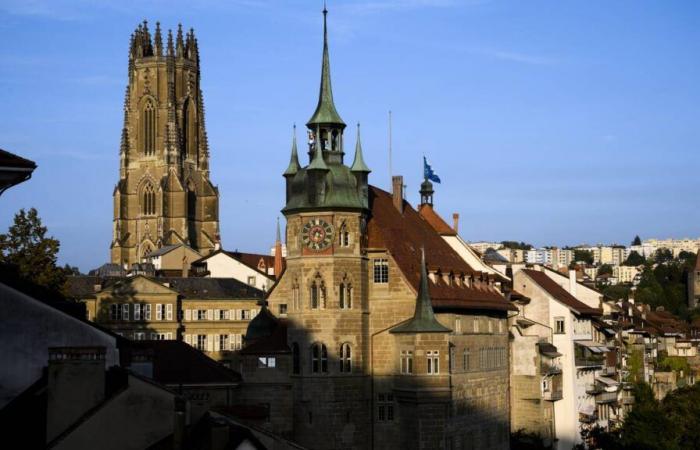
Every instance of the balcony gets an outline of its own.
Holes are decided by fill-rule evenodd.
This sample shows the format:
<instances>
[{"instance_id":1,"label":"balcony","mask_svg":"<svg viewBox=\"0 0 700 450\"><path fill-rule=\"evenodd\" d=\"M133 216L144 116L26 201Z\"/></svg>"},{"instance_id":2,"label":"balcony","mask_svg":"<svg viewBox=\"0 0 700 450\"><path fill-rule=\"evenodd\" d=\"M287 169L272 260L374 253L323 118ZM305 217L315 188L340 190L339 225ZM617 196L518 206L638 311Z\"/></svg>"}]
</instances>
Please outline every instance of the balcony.
<instances>
[{"instance_id":1,"label":"balcony","mask_svg":"<svg viewBox=\"0 0 700 450\"><path fill-rule=\"evenodd\" d=\"M594 384L587 384L585 390L586 393L590 395L596 395L602 392L602 388Z\"/></svg>"},{"instance_id":2,"label":"balcony","mask_svg":"<svg viewBox=\"0 0 700 450\"><path fill-rule=\"evenodd\" d=\"M604 362L602 356L591 356L587 357L575 357L575 364L577 368L593 368L602 367Z\"/></svg>"},{"instance_id":3,"label":"balcony","mask_svg":"<svg viewBox=\"0 0 700 450\"><path fill-rule=\"evenodd\" d=\"M563 398L563 394L562 390L557 390L559 391L545 391L543 394L543 400L548 401L557 401L562 399Z\"/></svg>"},{"instance_id":4,"label":"balcony","mask_svg":"<svg viewBox=\"0 0 700 450\"><path fill-rule=\"evenodd\" d=\"M602 392L596 396L596 402L597 404L608 403L613 403L617 402L618 398L618 393L616 392Z\"/></svg>"},{"instance_id":5,"label":"balcony","mask_svg":"<svg viewBox=\"0 0 700 450\"><path fill-rule=\"evenodd\" d=\"M621 399L621 403L624 405L630 405L634 404L635 400L636 399L632 396L623 396Z\"/></svg>"}]
</instances>

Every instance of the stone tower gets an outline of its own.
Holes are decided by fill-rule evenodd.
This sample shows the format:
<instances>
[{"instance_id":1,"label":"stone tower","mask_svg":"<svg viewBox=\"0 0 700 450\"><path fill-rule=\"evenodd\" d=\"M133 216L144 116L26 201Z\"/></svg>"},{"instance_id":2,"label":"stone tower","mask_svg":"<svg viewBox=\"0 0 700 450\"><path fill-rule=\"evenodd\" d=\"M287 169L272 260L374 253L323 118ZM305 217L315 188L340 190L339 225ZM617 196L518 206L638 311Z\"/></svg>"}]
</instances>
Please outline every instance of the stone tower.
<instances>
[{"instance_id":1,"label":"stone tower","mask_svg":"<svg viewBox=\"0 0 700 450\"><path fill-rule=\"evenodd\" d=\"M218 203L218 190L209 180L209 151L205 127L203 99L200 84L200 71L198 46L193 29L183 36L182 26L178 27L176 39L169 30L165 47L159 23L152 38L145 20L131 36L128 71L128 81L124 105L124 122L121 139L119 180L114 190L114 217L111 262L121 264L131 264L139 261L151 251L166 245L185 244L205 255L219 244Z\"/></svg>"},{"instance_id":2,"label":"stone tower","mask_svg":"<svg viewBox=\"0 0 700 450\"><path fill-rule=\"evenodd\" d=\"M300 166L296 136L293 140L290 163L283 175L286 180L286 204L282 211L286 218L287 267L284 276L272 295L273 304L283 302L289 319L288 340L294 356L293 380L294 398L294 441L310 448L368 448L370 441L370 379L368 375L368 262L366 252L366 227L368 215L368 168L363 159L358 125L354 161L350 167L344 164L344 132L346 125L337 113L332 94L326 22L327 12L324 8L324 35L320 89L317 106L307 125L308 165Z\"/></svg>"}]
</instances>

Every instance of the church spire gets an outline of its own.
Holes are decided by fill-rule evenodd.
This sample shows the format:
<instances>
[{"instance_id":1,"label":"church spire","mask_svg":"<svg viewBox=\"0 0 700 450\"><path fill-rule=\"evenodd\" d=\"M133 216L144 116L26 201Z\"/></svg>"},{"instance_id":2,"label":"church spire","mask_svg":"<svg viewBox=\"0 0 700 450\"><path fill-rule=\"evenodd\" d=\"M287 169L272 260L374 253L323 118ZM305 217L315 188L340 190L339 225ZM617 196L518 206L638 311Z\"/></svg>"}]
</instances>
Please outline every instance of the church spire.
<instances>
[{"instance_id":1,"label":"church spire","mask_svg":"<svg viewBox=\"0 0 700 450\"><path fill-rule=\"evenodd\" d=\"M428 280L425 258L425 253L423 248L421 248L421 256L420 279L419 289L416 301L414 316L408 321L392 329L390 333L419 333L442 332L450 332L451 330L439 323L435 317L431 300L429 295Z\"/></svg>"},{"instance_id":2,"label":"church spire","mask_svg":"<svg viewBox=\"0 0 700 450\"><path fill-rule=\"evenodd\" d=\"M324 124L334 124L344 128L345 124L340 117L334 105L331 84L330 68L327 33L327 10L324 3L323 18L324 18L322 69L320 86L318 103L315 111L308 123L307 126L312 129L317 125Z\"/></svg>"}]
</instances>

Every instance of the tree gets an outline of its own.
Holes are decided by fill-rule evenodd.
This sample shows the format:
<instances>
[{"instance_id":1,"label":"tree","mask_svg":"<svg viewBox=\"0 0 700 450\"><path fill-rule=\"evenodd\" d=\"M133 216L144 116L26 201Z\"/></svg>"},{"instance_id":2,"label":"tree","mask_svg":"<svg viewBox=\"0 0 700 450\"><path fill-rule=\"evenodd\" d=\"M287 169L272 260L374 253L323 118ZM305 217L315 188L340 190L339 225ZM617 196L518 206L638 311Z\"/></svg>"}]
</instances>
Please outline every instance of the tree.
<instances>
[{"instance_id":1,"label":"tree","mask_svg":"<svg viewBox=\"0 0 700 450\"><path fill-rule=\"evenodd\" d=\"M574 251L574 261L579 262L584 262L588 264L593 264L593 254L590 250L576 249Z\"/></svg>"},{"instance_id":2,"label":"tree","mask_svg":"<svg viewBox=\"0 0 700 450\"><path fill-rule=\"evenodd\" d=\"M631 244L631 245L635 246L639 246L642 245L642 242L639 236L640 235L636 235Z\"/></svg>"},{"instance_id":3,"label":"tree","mask_svg":"<svg viewBox=\"0 0 700 450\"><path fill-rule=\"evenodd\" d=\"M60 244L58 240L46 236L47 228L43 226L36 209L32 208L28 211L22 209L15 215L13 223L6 234L0 234L0 263L14 267L20 277L28 282L57 291L61 290L65 281L65 271L56 265Z\"/></svg>"},{"instance_id":4,"label":"tree","mask_svg":"<svg viewBox=\"0 0 700 450\"><path fill-rule=\"evenodd\" d=\"M623 265L628 266L639 266L645 264L646 262L645 258L636 251L631 251L627 258L624 262Z\"/></svg>"},{"instance_id":5,"label":"tree","mask_svg":"<svg viewBox=\"0 0 700 450\"><path fill-rule=\"evenodd\" d=\"M502 241L501 244L504 248L512 249L525 250L525 251L530 250L534 247L533 246L524 242L510 241Z\"/></svg>"},{"instance_id":6,"label":"tree","mask_svg":"<svg viewBox=\"0 0 700 450\"><path fill-rule=\"evenodd\" d=\"M654 259L655 259L655 262L660 264L663 263L668 262L673 260L673 255L671 251L671 250L665 248L661 248L656 251Z\"/></svg>"},{"instance_id":7,"label":"tree","mask_svg":"<svg viewBox=\"0 0 700 450\"><path fill-rule=\"evenodd\" d=\"M613 267L609 264L602 264L598 269L598 270L597 274L600 275L607 274L611 274L612 276L613 271Z\"/></svg>"}]
</instances>

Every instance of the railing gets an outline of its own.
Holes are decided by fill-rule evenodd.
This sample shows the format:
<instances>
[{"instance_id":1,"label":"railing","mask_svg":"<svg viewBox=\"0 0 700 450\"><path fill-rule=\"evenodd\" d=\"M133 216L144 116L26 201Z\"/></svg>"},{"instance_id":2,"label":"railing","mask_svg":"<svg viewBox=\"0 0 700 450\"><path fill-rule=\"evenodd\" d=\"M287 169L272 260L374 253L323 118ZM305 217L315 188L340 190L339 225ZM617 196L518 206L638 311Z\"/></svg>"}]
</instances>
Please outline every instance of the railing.
<instances>
[{"instance_id":1,"label":"railing","mask_svg":"<svg viewBox=\"0 0 700 450\"><path fill-rule=\"evenodd\" d=\"M603 358L587 357L585 358L575 358L575 365L578 367L591 367L602 366L603 364Z\"/></svg>"},{"instance_id":2,"label":"railing","mask_svg":"<svg viewBox=\"0 0 700 450\"><path fill-rule=\"evenodd\" d=\"M587 384L585 389L586 393L592 395L596 395L603 391L602 390L602 389L594 384Z\"/></svg>"},{"instance_id":3,"label":"railing","mask_svg":"<svg viewBox=\"0 0 700 450\"><path fill-rule=\"evenodd\" d=\"M618 398L618 393L616 392L602 392L596 396L596 403L608 403L617 402Z\"/></svg>"},{"instance_id":4,"label":"railing","mask_svg":"<svg viewBox=\"0 0 700 450\"><path fill-rule=\"evenodd\" d=\"M557 391L545 391L543 394L543 400L548 401L557 401L562 399L563 397L563 393L562 389Z\"/></svg>"}]
</instances>

